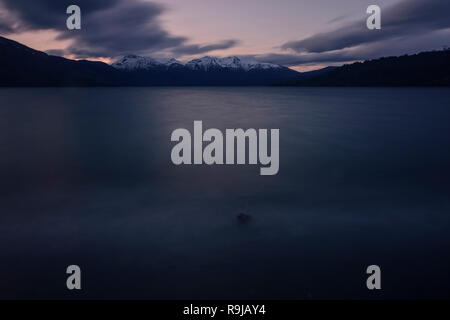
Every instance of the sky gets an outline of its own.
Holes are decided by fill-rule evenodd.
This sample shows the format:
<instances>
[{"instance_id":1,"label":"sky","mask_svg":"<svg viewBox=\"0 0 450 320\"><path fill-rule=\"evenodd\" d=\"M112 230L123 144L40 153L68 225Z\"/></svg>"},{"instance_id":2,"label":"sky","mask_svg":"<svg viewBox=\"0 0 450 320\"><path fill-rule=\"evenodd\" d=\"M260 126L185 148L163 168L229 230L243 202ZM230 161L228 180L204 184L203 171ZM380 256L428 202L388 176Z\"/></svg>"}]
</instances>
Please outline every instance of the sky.
<instances>
[{"instance_id":1,"label":"sky","mask_svg":"<svg viewBox=\"0 0 450 320\"><path fill-rule=\"evenodd\" d=\"M226 0L52 0L0 0L0 35L20 42L35 49L70 58L98 60L109 62L128 54L157 57L173 57L184 61L206 55L223 56L236 55L264 62L279 63L301 71L313 70L330 65L335 65L392 55L398 55L442 48L450 45L450 0ZM66 25L66 9L71 3L81 7L82 21L82 30L67 30ZM368 30L366 26L367 7L372 4L381 6L381 30Z\"/></svg>"}]
</instances>

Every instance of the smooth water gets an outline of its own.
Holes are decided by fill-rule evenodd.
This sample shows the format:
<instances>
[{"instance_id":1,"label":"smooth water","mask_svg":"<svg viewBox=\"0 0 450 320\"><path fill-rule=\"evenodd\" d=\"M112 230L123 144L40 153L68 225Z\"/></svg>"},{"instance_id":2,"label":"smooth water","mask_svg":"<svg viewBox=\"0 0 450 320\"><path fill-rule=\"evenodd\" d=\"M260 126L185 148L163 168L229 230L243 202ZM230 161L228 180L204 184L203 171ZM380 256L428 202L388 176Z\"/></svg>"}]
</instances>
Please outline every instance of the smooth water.
<instances>
[{"instance_id":1,"label":"smooth water","mask_svg":"<svg viewBox=\"0 0 450 320\"><path fill-rule=\"evenodd\" d=\"M21 89L0 89L0 298L103 298L208 299L450 298L450 89L362 88L115 88ZM280 170L277 176L259 176L259 166L173 166L170 157L172 131L178 128L192 129L194 120L202 120L204 128L280 128ZM66 290L66 266L78 264L82 270L82 292ZM380 265L382 272L382 290L374 292L366 289L366 267L372 264ZM235 218L241 211L250 214L253 220L245 226Z\"/></svg>"}]
</instances>

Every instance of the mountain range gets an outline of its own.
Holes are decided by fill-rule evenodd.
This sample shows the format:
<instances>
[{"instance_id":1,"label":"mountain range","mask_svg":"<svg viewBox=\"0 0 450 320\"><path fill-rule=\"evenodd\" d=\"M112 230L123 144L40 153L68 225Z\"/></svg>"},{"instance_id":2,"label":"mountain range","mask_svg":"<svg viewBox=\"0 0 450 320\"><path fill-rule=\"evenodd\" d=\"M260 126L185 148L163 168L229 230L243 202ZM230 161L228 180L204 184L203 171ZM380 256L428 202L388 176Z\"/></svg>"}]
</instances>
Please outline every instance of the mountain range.
<instances>
[{"instance_id":1,"label":"mountain range","mask_svg":"<svg viewBox=\"0 0 450 320\"><path fill-rule=\"evenodd\" d=\"M300 79L300 73L286 67L279 65L267 63L262 63L250 60L246 60L235 56L231 57L221 58L207 56L184 63L174 59L157 59L132 55L128 55L117 61L111 65L114 69L121 71L130 84L139 85L200 85L204 86L211 85L270 85L292 80Z\"/></svg>"},{"instance_id":2,"label":"mountain range","mask_svg":"<svg viewBox=\"0 0 450 320\"><path fill-rule=\"evenodd\" d=\"M417 54L383 58L336 67L331 67L309 72L301 73L281 65L259 62L234 56L222 58L208 56L186 62L182 62L172 58L166 59L158 59L133 55L128 55L109 65L105 63L83 60L72 60L47 54L30 48L7 38L0 37L0 86L201 86L254 86L258 85L309 86L450 86L450 50L424 52Z\"/></svg>"},{"instance_id":3,"label":"mountain range","mask_svg":"<svg viewBox=\"0 0 450 320\"><path fill-rule=\"evenodd\" d=\"M72 60L47 54L43 52L32 49L12 40L0 36L0 86L137 86L190 85L269 85L299 79L301 73L280 65L243 60L237 57L220 58L212 57L205 57L184 63L173 59L155 59L133 55L129 55L110 65L105 63L82 60Z\"/></svg>"},{"instance_id":4,"label":"mountain range","mask_svg":"<svg viewBox=\"0 0 450 320\"><path fill-rule=\"evenodd\" d=\"M280 65L268 63L262 63L255 61L243 59L235 56L231 57L221 58L206 56L202 58L192 60L186 63L181 62L173 58L161 59L154 59L149 57L145 57L133 55L128 55L112 64L114 68L127 71L146 70L157 68L162 68L165 70L172 68L185 68L186 70L205 71L210 71L214 69L227 69L247 71L254 70L281 70L286 68Z\"/></svg>"}]
</instances>

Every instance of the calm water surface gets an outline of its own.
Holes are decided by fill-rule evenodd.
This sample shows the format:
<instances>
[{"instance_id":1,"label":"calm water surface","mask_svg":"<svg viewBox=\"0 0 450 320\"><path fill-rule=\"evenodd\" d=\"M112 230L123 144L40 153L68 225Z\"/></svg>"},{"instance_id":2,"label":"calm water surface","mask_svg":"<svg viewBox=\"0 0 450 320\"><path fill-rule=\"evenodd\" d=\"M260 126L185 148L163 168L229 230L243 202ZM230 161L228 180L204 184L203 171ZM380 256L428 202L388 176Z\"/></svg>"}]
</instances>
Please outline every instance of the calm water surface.
<instances>
[{"instance_id":1,"label":"calm water surface","mask_svg":"<svg viewBox=\"0 0 450 320\"><path fill-rule=\"evenodd\" d=\"M450 298L450 89L322 88L115 88L47 89L0 89L0 298L72 298L233 299L424 298ZM170 159L170 133L177 128L192 128L194 120L202 120L204 128L280 128L280 170L277 176L259 176L259 166L173 166ZM65 268L71 264L80 265L83 273L82 292L69 292L65 286ZM365 287L365 268L373 263L382 268L382 291L370 292ZM235 217L242 211L254 217L249 225L240 225Z\"/></svg>"}]
</instances>

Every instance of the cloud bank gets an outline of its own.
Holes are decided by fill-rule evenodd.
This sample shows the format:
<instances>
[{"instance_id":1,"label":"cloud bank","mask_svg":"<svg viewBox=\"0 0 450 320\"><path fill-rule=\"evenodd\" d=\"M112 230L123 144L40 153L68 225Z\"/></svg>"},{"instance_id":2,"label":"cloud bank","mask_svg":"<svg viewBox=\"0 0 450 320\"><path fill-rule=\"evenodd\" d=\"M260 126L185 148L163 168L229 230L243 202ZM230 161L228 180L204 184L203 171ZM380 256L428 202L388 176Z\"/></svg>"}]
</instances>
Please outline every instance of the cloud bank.
<instances>
[{"instance_id":1,"label":"cloud bank","mask_svg":"<svg viewBox=\"0 0 450 320\"><path fill-rule=\"evenodd\" d=\"M220 49L230 48L236 44L237 40L228 40L217 43L200 45L188 44L189 39L185 37L172 35L163 28L160 21L161 15L167 10L165 6L151 2L136 0L77 0L76 4L81 8L82 18L82 29L74 31L66 29L66 8L74 2L70 0L0 0L0 32L6 34L37 30L53 30L58 32L58 40L72 40L70 45L63 51L49 50L54 53L63 53L81 58L92 57L108 57L113 58L132 53L145 55L164 50L178 54L198 54Z\"/></svg>"},{"instance_id":2,"label":"cloud bank","mask_svg":"<svg viewBox=\"0 0 450 320\"><path fill-rule=\"evenodd\" d=\"M161 24L161 17L168 10L166 6L149 1L139 0L76 0L82 11L82 30L72 31L66 29L66 8L74 2L70 0L0 0L0 33L5 35L27 31L44 30L56 31L58 40L70 40L70 45L63 50L48 50L49 53L60 55L72 55L79 58L96 57L115 58L129 54L148 55L164 54L176 57L202 54L213 51L232 48L239 44L238 40L230 39L204 44L191 44L188 37L171 35ZM330 21L340 23L340 27L329 26L329 31L318 33L303 39L283 43L277 48L278 52L247 56L263 62L270 62L290 66L320 64L334 64L428 50L450 45L450 20L448 16L450 9L450 0L403 0L389 7L382 7L382 30L367 30L366 23L367 14L362 11L359 20L345 23L348 16L340 16Z\"/></svg>"},{"instance_id":3,"label":"cloud bank","mask_svg":"<svg viewBox=\"0 0 450 320\"><path fill-rule=\"evenodd\" d=\"M439 47L450 44L450 20L448 16L450 11L450 0L404 0L390 7L382 8L381 18L382 24L382 30L367 30L365 19L368 17L363 15L359 21L348 23L329 31L316 34L301 40L284 43L280 48L291 53L255 56L259 59L267 59L275 63L284 62L288 65L296 65L317 62L328 62L328 63L369 59L389 55L401 54Z\"/></svg>"},{"instance_id":4,"label":"cloud bank","mask_svg":"<svg viewBox=\"0 0 450 320\"><path fill-rule=\"evenodd\" d=\"M216 44L202 45L188 45L180 46L174 49L173 52L180 54L193 55L211 51L223 49L227 49L235 46L239 42L236 40L230 39Z\"/></svg>"}]
</instances>

